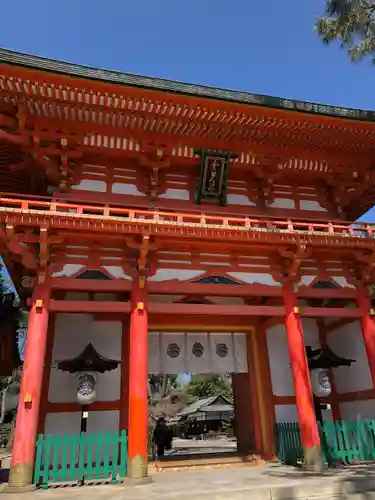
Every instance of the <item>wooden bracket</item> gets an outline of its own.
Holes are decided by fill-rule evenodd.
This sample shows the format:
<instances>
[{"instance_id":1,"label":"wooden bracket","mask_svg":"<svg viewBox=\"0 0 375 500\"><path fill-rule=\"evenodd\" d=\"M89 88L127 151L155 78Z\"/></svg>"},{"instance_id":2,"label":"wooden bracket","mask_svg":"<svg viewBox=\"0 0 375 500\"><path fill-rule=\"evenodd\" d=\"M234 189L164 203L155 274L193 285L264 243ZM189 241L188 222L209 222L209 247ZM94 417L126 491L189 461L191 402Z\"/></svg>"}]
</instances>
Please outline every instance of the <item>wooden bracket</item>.
<instances>
[{"instance_id":1,"label":"wooden bracket","mask_svg":"<svg viewBox=\"0 0 375 500\"><path fill-rule=\"evenodd\" d=\"M283 270L283 275L285 280L289 281L296 282L298 278L302 261L304 258L308 258L311 254L312 250L307 245L298 243L295 248L283 249L279 249L279 253L283 260L282 264Z\"/></svg>"},{"instance_id":2,"label":"wooden bracket","mask_svg":"<svg viewBox=\"0 0 375 500\"><path fill-rule=\"evenodd\" d=\"M150 143L145 143L141 145L141 152L139 156L139 162L141 166L149 170L149 192L151 201L154 203L161 189L160 186L162 182L160 178L160 172L171 167L171 147L167 145L161 145Z\"/></svg>"},{"instance_id":3,"label":"wooden bracket","mask_svg":"<svg viewBox=\"0 0 375 500\"><path fill-rule=\"evenodd\" d=\"M146 277L144 276L139 276L138 279L138 286L140 289L144 289L145 287L146 281Z\"/></svg>"},{"instance_id":4,"label":"wooden bracket","mask_svg":"<svg viewBox=\"0 0 375 500\"><path fill-rule=\"evenodd\" d=\"M35 270L38 268L38 263L36 253L34 248L26 243L22 239L25 233L21 232L16 232L15 227L8 224L5 229L5 240L6 246L8 251L16 257L22 264L26 269Z\"/></svg>"},{"instance_id":5,"label":"wooden bracket","mask_svg":"<svg viewBox=\"0 0 375 500\"><path fill-rule=\"evenodd\" d=\"M373 283L375 278L375 249L370 251L364 251L362 252L358 251L354 252L354 256L358 264L358 277L361 283L365 285L369 285Z\"/></svg>"},{"instance_id":6,"label":"wooden bracket","mask_svg":"<svg viewBox=\"0 0 375 500\"><path fill-rule=\"evenodd\" d=\"M141 245L140 243L139 251L139 255L137 265L138 263L138 271L143 272L144 272L147 266L147 258L149 250L150 239L150 235L143 235Z\"/></svg>"}]
</instances>

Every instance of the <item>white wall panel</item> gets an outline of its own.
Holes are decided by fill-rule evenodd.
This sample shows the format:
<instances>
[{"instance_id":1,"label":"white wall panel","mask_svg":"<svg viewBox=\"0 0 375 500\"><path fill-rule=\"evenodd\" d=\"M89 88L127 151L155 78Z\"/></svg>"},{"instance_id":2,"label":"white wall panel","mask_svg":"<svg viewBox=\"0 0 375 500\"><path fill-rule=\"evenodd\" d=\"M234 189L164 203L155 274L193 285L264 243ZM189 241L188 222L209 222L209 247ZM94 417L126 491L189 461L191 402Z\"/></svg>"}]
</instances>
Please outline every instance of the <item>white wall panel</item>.
<instances>
[{"instance_id":1,"label":"white wall panel","mask_svg":"<svg viewBox=\"0 0 375 500\"><path fill-rule=\"evenodd\" d=\"M357 361L350 367L340 367L333 370L336 387L338 393L366 390L372 388L372 381L366 352L362 337L360 325L359 321L355 321L331 332L328 337L328 341L331 348L336 354L345 358L355 359Z\"/></svg>"},{"instance_id":2,"label":"white wall panel","mask_svg":"<svg viewBox=\"0 0 375 500\"><path fill-rule=\"evenodd\" d=\"M91 314L56 314L55 331L49 393L49 401L57 403L75 403L77 383L76 375L63 372L57 369L57 361L72 358L80 354L90 341L99 354L112 359L121 360L122 322L95 321ZM79 432L80 426L80 413L70 412L66 413L49 413L46 418L46 431L53 434ZM114 401L120 399L121 373L121 365L115 370L102 374L98 374L98 401ZM118 427L118 412L109 411L91 412L87 429L106 430Z\"/></svg>"}]
</instances>

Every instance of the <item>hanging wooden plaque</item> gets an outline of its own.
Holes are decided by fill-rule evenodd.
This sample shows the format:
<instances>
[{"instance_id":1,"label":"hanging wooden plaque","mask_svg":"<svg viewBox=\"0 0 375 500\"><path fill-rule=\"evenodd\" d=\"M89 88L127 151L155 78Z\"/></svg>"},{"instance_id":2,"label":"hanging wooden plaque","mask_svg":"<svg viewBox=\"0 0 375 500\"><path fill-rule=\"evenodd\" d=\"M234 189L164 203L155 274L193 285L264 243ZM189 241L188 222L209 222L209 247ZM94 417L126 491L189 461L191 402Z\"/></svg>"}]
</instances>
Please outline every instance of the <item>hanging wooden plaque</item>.
<instances>
[{"instance_id":1,"label":"hanging wooden plaque","mask_svg":"<svg viewBox=\"0 0 375 500\"><path fill-rule=\"evenodd\" d=\"M201 167L199 183L197 189L196 202L199 204L205 201L211 201L220 203L222 205L226 205L226 198L227 178L229 159L229 155L211 154L204 152L201 155Z\"/></svg>"}]
</instances>

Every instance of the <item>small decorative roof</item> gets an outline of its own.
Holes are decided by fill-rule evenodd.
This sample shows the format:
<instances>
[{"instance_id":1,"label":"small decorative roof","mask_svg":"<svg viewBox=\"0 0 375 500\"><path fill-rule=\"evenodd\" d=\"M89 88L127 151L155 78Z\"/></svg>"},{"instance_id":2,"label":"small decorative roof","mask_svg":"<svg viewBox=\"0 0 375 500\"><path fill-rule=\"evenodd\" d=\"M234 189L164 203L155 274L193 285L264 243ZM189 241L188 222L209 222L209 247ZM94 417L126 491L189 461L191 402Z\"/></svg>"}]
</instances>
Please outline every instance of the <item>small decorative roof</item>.
<instances>
[{"instance_id":1,"label":"small decorative roof","mask_svg":"<svg viewBox=\"0 0 375 500\"><path fill-rule=\"evenodd\" d=\"M121 361L109 359L102 356L98 353L91 343L89 343L82 352L76 357L58 362L58 370L65 371L71 373L75 373L83 371L93 371L102 373L116 369L121 362Z\"/></svg>"},{"instance_id":2,"label":"small decorative roof","mask_svg":"<svg viewBox=\"0 0 375 500\"><path fill-rule=\"evenodd\" d=\"M322 348L314 350L310 346L306 346L306 354L307 356L309 369L316 369L321 368L325 369L330 368L337 368L341 366L352 366L350 365L356 361L352 359L347 359L336 355L327 345Z\"/></svg>"}]
</instances>

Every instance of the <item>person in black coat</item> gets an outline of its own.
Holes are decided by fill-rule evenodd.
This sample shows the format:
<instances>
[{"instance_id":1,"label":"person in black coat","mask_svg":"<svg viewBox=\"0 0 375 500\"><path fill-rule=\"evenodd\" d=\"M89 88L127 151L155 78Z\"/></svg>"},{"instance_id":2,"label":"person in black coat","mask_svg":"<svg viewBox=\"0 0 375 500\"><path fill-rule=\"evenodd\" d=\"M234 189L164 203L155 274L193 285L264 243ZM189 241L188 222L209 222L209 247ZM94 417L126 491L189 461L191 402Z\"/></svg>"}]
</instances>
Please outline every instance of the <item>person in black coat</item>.
<instances>
[{"instance_id":1,"label":"person in black coat","mask_svg":"<svg viewBox=\"0 0 375 500\"><path fill-rule=\"evenodd\" d=\"M165 420L162 416L157 422L153 434L153 444L156 448L158 458L163 457L165 453L165 450L170 450L172 447L172 442L173 436L172 431L167 425Z\"/></svg>"}]
</instances>

